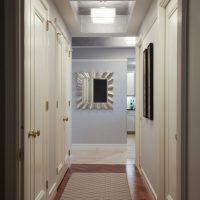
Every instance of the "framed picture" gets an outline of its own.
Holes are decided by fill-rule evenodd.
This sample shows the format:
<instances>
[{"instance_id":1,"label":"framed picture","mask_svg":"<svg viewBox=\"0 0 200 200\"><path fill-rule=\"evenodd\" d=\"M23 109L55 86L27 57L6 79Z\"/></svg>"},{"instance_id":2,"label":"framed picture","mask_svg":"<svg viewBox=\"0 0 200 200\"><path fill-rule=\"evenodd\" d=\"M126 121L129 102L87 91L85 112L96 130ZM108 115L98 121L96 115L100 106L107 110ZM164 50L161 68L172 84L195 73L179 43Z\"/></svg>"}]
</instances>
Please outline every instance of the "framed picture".
<instances>
[{"instance_id":1,"label":"framed picture","mask_svg":"<svg viewBox=\"0 0 200 200\"><path fill-rule=\"evenodd\" d=\"M143 55L143 116L151 120L153 120L154 114L153 109L154 111L154 102L153 104L154 99L153 98L154 94L153 87L153 61L153 43L150 43L147 48L147 49L144 50Z\"/></svg>"},{"instance_id":2,"label":"framed picture","mask_svg":"<svg viewBox=\"0 0 200 200\"><path fill-rule=\"evenodd\" d=\"M147 118L148 116L148 51L146 48L143 53L143 116Z\"/></svg>"},{"instance_id":3,"label":"framed picture","mask_svg":"<svg viewBox=\"0 0 200 200\"><path fill-rule=\"evenodd\" d=\"M153 86L153 43L150 43L148 46L147 50L148 50L148 78L147 76L148 82L147 96L148 106L147 104L148 109L147 113L148 113L147 117L151 120L153 120L154 112L153 113L154 109L153 98L154 94L152 93L154 93Z\"/></svg>"}]
</instances>

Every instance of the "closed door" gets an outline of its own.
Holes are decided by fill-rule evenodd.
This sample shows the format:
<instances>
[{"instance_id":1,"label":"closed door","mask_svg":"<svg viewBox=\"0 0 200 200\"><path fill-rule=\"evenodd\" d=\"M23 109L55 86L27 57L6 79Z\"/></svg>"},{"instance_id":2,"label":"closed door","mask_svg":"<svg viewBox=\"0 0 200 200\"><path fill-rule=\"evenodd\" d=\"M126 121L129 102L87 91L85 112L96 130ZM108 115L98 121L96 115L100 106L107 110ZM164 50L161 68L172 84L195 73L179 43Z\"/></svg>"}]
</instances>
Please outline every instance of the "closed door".
<instances>
[{"instance_id":1,"label":"closed door","mask_svg":"<svg viewBox=\"0 0 200 200\"><path fill-rule=\"evenodd\" d=\"M48 78L48 95L49 99L48 118L48 140L47 145L48 143L47 150L47 155L48 159L47 164L47 168L48 176L47 174L48 188L48 199L52 198L56 190L56 141L55 143L57 131L56 130L56 55L56 42L57 34L55 26L51 23L49 23L48 38L48 69L49 67L48 73L49 71Z\"/></svg>"},{"instance_id":2,"label":"closed door","mask_svg":"<svg viewBox=\"0 0 200 200\"><path fill-rule=\"evenodd\" d=\"M47 114L46 107L47 96L46 89L46 85L47 63L47 33L45 27L46 22L48 13L47 7L45 7L45 4L41 3L43 1L32 1L31 8L31 89L31 99L30 97L31 105L31 122L30 120L31 128L29 135L31 152L30 156L31 164L30 162L31 182L30 184L31 188L31 200L45 200L46 198L46 148L45 144L46 138L46 133L47 123L46 118Z\"/></svg>"},{"instance_id":3,"label":"closed door","mask_svg":"<svg viewBox=\"0 0 200 200\"><path fill-rule=\"evenodd\" d=\"M165 185L165 198L168 200L177 200L177 4L176 0L172 0L167 7L166 12L166 63L165 90L166 88L165 95L165 109L166 113L165 118L165 178L166 176Z\"/></svg>"},{"instance_id":4,"label":"closed door","mask_svg":"<svg viewBox=\"0 0 200 200\"><path fill-rule=\"evenodd\" d=\"M57 132L56 136L57 166L57 174L62 174L64 168L65 170L68 165L68 132L69 121L68 100L68 94L67 96L68 88L68 76L67 76L69 65L67 57L66 42L66 41L62 35L58 34L57 43L57 60L56 79L57 105Z\"/></svg>"},{"instance_id":5,"label":"closed door","mask_svg":"<svg viewBox=\"0 0 200 200\"><path fill-rule=\"evenodd\" d=\"M69 147L69 109L69 93L68 89L69 89L68 85L69 69L69 52L67 47L65 44L64 48L63 55L62 76L62 113L63 118L62 129L64 136L64 142L63 147L64 145L64 152L63 150L65 160L65 164L67 167L68 169L69 165L69 151L68 153ZM66 41L65 42L66 44Z\"/></svg>"}]
</instances>

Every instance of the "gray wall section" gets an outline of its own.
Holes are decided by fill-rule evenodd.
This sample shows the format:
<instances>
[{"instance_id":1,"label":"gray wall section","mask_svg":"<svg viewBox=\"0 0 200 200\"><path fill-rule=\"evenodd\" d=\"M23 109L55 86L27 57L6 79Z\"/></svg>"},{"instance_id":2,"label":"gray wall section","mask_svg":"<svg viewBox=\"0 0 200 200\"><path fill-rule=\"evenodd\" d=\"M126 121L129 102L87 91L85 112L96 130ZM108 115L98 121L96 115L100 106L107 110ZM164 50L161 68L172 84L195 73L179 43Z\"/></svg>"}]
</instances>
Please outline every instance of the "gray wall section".
<instances>
[{"instance_id":1,"label":"gray wall section","mask_svg":"<svg viewBox=\"0 0 200 200\"><path fill-rule=\"evenodd\" d=\"M127 79L126 75L127 71L127 64L126 60L122 61L116 60L108 60L111 59L120 59L135 58L135 49L133 48L73 48L73 59L86 59L77 61L73 60L72 67L73 76L72 91L72 123L72 143L75 144L125 144L127 139L126 136L126 97L127 85L126 87ZM76 109L76 87L75 72L90 72L92 71L97 72L114 72L114 106L113 110L80 110Z\"/></svg>"},{"instance_id":2,"label":"gray wall section","mask_svg":"<svg viewBox=\"0 0 200 200\"><path fill-rule=\"evenodd\" d=\"M73 65L72 68L73 72L72 105L72 143L75 144L126 144L126 81L126 77L127 61L102 61L73 61ZM76 79L75 72L114 72L114 106L113 110L82 110L76 109Z\"/></svg>"},{"instance_id":3,"label":"gray wall section","mask_svg":"<svg viewBox=\"0 0 200 200\"><path fill-rule=\"evenodd\" d=\"M119 59L126 58L124 59L131 58L135 58L135 48L73 48L73 59Z\"/></svg>"},{"instance_id":4,"label":"gray wall section","mask_svg":"<svg viewBox=\"0 0 200 200\"><path fill-rule=\"evenodd\" d=\"M200 110L200 88L199 90L200 82L200 59L199 52L200 42L199 38L200 34L200 16L199 12L200 8L200 1L194 0L189 0L189 49L188 47L189 52L188 57L189 61L188 66L188 196L187 200L196 200L200 198L200 189L199 185L200 175L200 158L199 154L200 150L200 116L199 118Z\"/></svg>"}]
</instances>

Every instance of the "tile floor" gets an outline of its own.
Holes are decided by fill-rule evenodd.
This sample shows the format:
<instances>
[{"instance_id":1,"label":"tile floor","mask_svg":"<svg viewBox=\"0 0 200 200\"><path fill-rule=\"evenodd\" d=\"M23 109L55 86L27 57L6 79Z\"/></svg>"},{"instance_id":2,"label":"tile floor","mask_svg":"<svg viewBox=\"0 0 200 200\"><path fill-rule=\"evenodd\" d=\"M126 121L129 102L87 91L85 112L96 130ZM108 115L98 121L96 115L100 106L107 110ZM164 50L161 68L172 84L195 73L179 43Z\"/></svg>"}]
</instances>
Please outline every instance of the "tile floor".
<instances>
[{"instance_id":1,"label":"tile floor","mask_svg":"<svg viewBox=\"0 0 200 200\"><path fill-rule=\"evenodd\" d=\"M127 137L127 143L126 147L122 150L123 149L117 150L113 150L111 149L105 150L98 149L100 150L74 150L72 151L71 162L73 164L135 164L135 134L128 134Z\"/></svg>"}]
</instances>

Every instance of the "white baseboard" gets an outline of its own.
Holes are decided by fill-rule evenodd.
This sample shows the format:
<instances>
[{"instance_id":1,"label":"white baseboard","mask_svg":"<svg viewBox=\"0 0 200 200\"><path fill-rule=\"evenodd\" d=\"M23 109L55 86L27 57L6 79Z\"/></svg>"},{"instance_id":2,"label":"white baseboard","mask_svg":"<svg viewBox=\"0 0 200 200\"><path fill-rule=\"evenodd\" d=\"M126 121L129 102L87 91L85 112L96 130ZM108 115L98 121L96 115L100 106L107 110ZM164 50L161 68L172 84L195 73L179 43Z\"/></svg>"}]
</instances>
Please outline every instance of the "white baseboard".
<instances>
[{"instance_id":1,"label":"white baseboard","mask_svg":"<svg viewBox=\"0 0 200 200\"><path fill-rule=\"evenodd\" d=\"M127 147L127 144L72 144L71 149L73 155L73 151L99 151L97 152L102 151L125 151Z\"/></svg>"},{"instance_id":2,"label":"white baseboard","mask_svg":"<svg viewBox=\"0 0 200 200\"><path fill-rule=\"evenodd\" d=\"M150 192L153 199L156 200L157 200L157 195L155 191L148 178L144 170L142 168L140 169L141 173L141 174L145 182L145 184L148 188Z\"/></svg>"},{"instance_id":3,"label":"white baseboard","mask_svg":"<svg viewBox=\"0 0 200 200\"><path fill-rule=\"evenodd\" d=\"M172 195L167 195L166 200L172 200L174 199L170 196Z\"/></svg>"},{"instance_id":4,"label":"white baseboard","mask_svg":"<svg viewBox=\"0 0 200 200\"><path fill-rule=\"evenodd\" d=\"M57 192L56 187L57 186L56 181L51 188L50 187L49 194L50 200L53 200L54 199Z\"/></svg>"}]
</instances>

